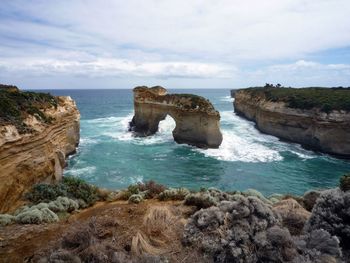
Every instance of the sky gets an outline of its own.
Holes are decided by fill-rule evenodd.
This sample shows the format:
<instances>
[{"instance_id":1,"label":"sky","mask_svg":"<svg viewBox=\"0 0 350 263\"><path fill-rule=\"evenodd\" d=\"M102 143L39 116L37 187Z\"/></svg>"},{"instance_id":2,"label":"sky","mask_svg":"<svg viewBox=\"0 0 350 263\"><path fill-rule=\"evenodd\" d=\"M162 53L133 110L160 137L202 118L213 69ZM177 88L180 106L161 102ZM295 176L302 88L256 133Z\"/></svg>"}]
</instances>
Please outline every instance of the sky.
<instances>
[{"instance_id":1,"label":"sky","mask_svg":"<svg viewBox=\"0 0 350 263\"><path fill-rule=\"evenodd\" d=\"M0 83L13 84L25 89L90 89L132 88L139 85L160 85L170 89L183 88L241 88L272 83L295 87L316 86L350 86L350 0L344 0L198 0L98 0L62 0L58 1L42 0L0 0Z\"/></svg>"}]
</instances>

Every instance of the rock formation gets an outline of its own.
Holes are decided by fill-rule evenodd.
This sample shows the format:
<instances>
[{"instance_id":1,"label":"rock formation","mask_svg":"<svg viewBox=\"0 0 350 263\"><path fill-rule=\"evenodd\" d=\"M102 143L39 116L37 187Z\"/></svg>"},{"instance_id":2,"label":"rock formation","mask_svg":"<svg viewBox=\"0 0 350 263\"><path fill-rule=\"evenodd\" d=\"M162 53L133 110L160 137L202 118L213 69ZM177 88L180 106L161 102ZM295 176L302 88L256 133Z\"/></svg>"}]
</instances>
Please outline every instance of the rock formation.
<instances>
[{"instance_id":1,"label":"rock formation","mask_svg":"<svg viewBox=\"0 0 350 263\"><path fill-rule=\"evenodd\" d=\"M262 132L276 136L282 139L299 143L308 148L323 152L332 154L348 158L350 157L350 113L343 110L333 110L329 112L322 111L318 108L303 109L288 107L287 102L267 100L265 96L256 96L248 89L243 89L235 92L235 96L234 107L237 114L255 122L258 129Z\"/></svg>"},{"instance_id":2,"label":"rock formation","mask_svg":"<svg viewBox=\"0 0 350 263\"><path fill-rule=\"evenodd\" d=\"M57 105L43 108L39 112L32 115L26 114L22 125L27 130L21 131L13 123L4 121L3 114L0 118L0 154L0 212L14 211L23 193L29 189L34 184L40 182L50 182L58 180L62 177L63 169L65 165L65 158L70 154L74 153L79 142L79 121L80 115L74 101L69 97L56 97L57 101ZM23 96L25 98L30 95L36 96L37 93L29 93L13 90L9 91L19 93L14 97ZM39 116L45 116L50 122L41 122ZM2 98L5 102L4 95L2 92Z\"/></svg>"},{"instance_id":3,"label":"rock formation","mask_svg":"<svg viewBox=\"0 0 350 263\"><path fill-rule=\"evenodd\" d=\"M168 114L175 120L176 126L173 132L174 140L178 143L184 143L203 148L218 148L222 141L222 135L220 131L220 114L206 98L190 94L167 94L167 90L158 86L150 88L142 86L134 88L134 108L135 114L130 124L130 130L135 132L137 136L148 136L158 132L158 126L160 121L165 119Z\"/></svg>"}]
</instances>

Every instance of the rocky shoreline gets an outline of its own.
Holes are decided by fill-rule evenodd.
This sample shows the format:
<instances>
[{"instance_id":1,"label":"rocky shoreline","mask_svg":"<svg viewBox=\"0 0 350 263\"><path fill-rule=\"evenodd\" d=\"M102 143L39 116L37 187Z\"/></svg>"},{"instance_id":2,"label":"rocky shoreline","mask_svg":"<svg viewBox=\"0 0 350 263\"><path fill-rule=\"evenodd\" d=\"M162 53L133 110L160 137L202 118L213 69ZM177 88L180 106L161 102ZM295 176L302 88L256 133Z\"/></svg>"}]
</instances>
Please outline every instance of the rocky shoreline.
<instances>
[{"instance_id":1,"label":"rocky shoreline","mask_svg":"<svg viewBox=\"0 0 350 263\"><path fill-rule=\"evenodd\" d=\"M21 114L4 108L0 116L1 127L0 140L0 179L4 182L0 187L0 262L117 262L121 263L152 262L288 262L298 263L317 262L323 263L346 262L350 253L350 211L350 175L342 177L338 188L305 192L304 196L296 196L276 194L267 197L255 190L224 192L218 189L211 188L194 191L184 188L169 188L152 181L131 185L126 189L113 191L96 187L76 178L61 176L66 156L74 152L79 141L79 113L73 100L66 97L56 97L46 94L21 93L14 85L0 89L0 99L14 109L21 109Z\"/></svg>"}]
</instances>

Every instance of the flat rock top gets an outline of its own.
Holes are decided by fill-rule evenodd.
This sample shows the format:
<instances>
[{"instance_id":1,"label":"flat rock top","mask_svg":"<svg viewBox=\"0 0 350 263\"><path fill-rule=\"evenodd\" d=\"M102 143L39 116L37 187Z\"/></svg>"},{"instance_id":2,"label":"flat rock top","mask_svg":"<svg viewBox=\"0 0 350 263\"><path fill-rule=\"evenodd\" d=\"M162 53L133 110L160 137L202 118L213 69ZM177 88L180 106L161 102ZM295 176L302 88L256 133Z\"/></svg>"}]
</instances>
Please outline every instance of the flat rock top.
<instances>
[{"instance_id":1,"label":"flat rock top","mask_svg":"<svg viewBox=\"0 0 350 263\"><path fill-rule=\"evenodd\" d=\"M169 106L174 106L180 110L194 112L205 112L211 115L218 115L219 117L219 112L217 111L209 100L203 97L197 95L191 94L168 94L166 89L160 86L157 86L149 88L145 86L140 86L133 89L134 93L134 97L135 101L143 103L148 103L163 104Z\"/></svg>"}]
</instances>

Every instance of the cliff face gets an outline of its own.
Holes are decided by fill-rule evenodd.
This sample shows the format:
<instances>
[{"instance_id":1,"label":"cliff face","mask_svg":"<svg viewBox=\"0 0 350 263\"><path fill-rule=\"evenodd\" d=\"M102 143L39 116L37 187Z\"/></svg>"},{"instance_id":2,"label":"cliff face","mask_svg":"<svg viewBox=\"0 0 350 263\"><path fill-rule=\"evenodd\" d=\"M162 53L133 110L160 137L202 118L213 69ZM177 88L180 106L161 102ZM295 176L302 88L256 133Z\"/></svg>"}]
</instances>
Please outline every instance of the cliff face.
<instances>
[{"instance_id":1,"label":"cliff face","mask_svg":"<svg viewBox=\"0 0 350 263\"><path fill-rule=\"evenodd\" d=\"M237 114L255 122L258 129L265 133L273 135L283 139L299 143L306 147L323 152L350 158L350 113L342 110L337 111L333 110L328 113L323 112L319 109L300 109L287 107L287 104L283 102L272 102L263 97L252 96L251 93L245 90L240 90L235 93L234 109Z\"/></svg>"},{"instance_id":2,"label":"cliff face","mask_svg":"<svg viewBox=\"0 0 350 263\"><path fill-rule=\"evenodd\" d=\"M25 127L31 132L19 132L15 125L3 123L0 128L0 212L7 212L15 209L20 202L20 199L23 193L36 183L45 181L50 182L58 180L62 177L63 169L65 165L65 159L67 155L74 153L79 141L79 123L80 115L74 101L69 97L59 97L57 107L48 107L42 110L46 117L50 119L50 123L45 123L38 120L35 115L27 115L24 121Z\"/></svg>"},{"instance_id":3,"label":"cliff face","mask_svg":"<svg viewBox=\"0 0 350 263\"><path fill-rule=\"evenodd\" d=\"M130 128L138 135L143 136L148 136L153 134L158 131L158 125L160 121L165 119L168 114L175 120L176 126L173 132L174 140L178 143L184 143L205 148L218 148L222 141L222 135L220 131L220 115L209 101L202 97L189 94L167 94L166 88L158 87L149 88L145 87L138 87L134 89L134 106L135 114L130 124Z\"/></svg>"}]
</instances>

